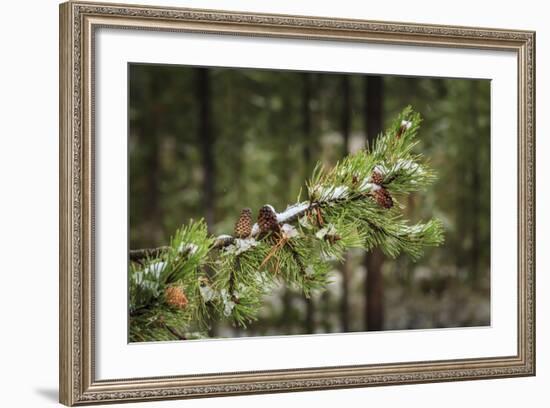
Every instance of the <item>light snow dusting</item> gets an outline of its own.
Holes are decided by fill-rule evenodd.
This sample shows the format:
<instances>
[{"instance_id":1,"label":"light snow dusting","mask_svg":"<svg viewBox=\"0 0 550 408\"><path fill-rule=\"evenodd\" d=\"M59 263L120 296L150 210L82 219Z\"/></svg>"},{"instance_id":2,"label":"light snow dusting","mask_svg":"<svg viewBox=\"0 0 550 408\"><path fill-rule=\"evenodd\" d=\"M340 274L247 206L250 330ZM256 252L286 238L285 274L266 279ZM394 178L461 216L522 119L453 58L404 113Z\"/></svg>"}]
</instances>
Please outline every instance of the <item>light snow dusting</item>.
<instances>
[{"instance_id":1,"label":"light snow dusting","mask_svg":"<svg viewBox=\"0 0 550 408\"><path fill-rule=\"evenodd\" d=\"M288 207L287 208L284 212L277 214L277 221L280 223L284 222L292 218L298 214L304 211L309 207L310 203L308 202L303 202L301 203L297 203Z\"/></svg>"},{"instance_id":2,"label":"light snow dusting","mask_svg":"<svg viewBox=\"0 0 550 408\"><path fill-rule=\"evenodd\" d=\"M382 164L379 164L374 167L373 171L380 173L382 175L386 175L388 173L388 169Z\"/></svg>"},{"instance_id":3,"label":"light snow dusting","mask_svg":"<svg viewBox=\"0 0 550 408\"><path fill-rule=\"evenodd\" d=\"M318 239L325 239L323 238L327 235L334 235L338 232L333 224L329 224L325 227L324 227L321 229L315 234Z\"/></svg>"},{"instance_id":4,"label":"light snow dusting","mask_svg":"<svg viewBox=\"0 0 550 408\"><path fill-rule=\"evenodd\" d=\"M408 130L409 129L411 128L412 124L412 122L410 121L404 120L401 122L401 126Z\"/></svg>"},{"instance_id":5,"label":"light snow dusting","mask_svg":"<svg viewBox=\"0 0 550 408\"><path fill-rule=\"evenodd\" d=\"M348 193L348 187L346 186L325 187L321 186L317 186L314 188L314 192L317 193L320 201L328 201L341 199L346 197Z\"/></svg>"},{"instance_id":6,"label":"light snow dusting","mask_svg":"<svg viewBox=\"0 0 550 408\"><path fill-rule=\"evenodd\" d=\"M284 238L289 239L297 237L299 234L296 228L289 224L283 224L281 228L282 233Z\"/></svg>"},{"instance_id":7,"label":"light snow dusting","mask_svg":"<svg viewBox=\"0 0 550 408\"><path fill-rule=\"evenodd\" d=\"M228 253L234 253L235 255L239 255L254 247L260 243L253 238L247 238L245 239L235 239L233 243L224 249Z\"/></svg>"},{"instance_id":8,"label":"light snow dusting","mask_svg":"<svg viewBox=\"0 0 550 408\"><path fill-rule=\"evenodd\" d=\"M160 261L152 263L142 270L146 274L151 274L157 278L157 280L161 272L163 271L166 266L166 262L162 261Z\"/></svg>"},{"instance_id":9,"label":"light snow dusting","mask_svg":"<svg viewBox=\"0 0 550 408\"><path fill-rule=\"evenodd\" d=\"M206 285L199 285L199 288L202 299L203 297L204 302L208 302L212 300L216 297L216 293L210 286Z\"/></svg>"},{"instance_id":10,"label":"light snow dusting","mask_svg":"<svg viewBox=\"0 0 550 408\"><path fill-rule=\"evenodd\" d=\"M222 234L217 237L217 239L222 240L232 239L233 237L230 235L226 234Z\"/></svg>"},{"instance_id":11,"label":"light snow dusting","mask_svg":"<svg viewBox=\"0 0 550 408\"><path fill-rule=\"evenodd\" d=\"M220 293L224 306L224 315L227 317L231 315L232 311L236 304L232 299L231 301L231 297L230 295L226 289L222 289Z\"/></svg>"},{"instance_id":12,"label":"light snow dusting","mask_svg":"<svg viewBox=\"0 0 550 408\"><path fill-rule=\"evenodd\" d=\"M377 191L377 190L381 189L381 186L375 183L371 183L370 178L365 178L359 187L359 190L363 192Z\"/></svg>"},{"instance_id":13,"label":"light snow dusting","mask_svg":"<svg viewBox=\"0 0 550 408\"><path fill-rule=\"evenodd\" d=\"M190 243L187 244L181 243L178 248L178 252L180 253L184 253L186 252L191 255L193 255L197 252L198 248L198 247L196 244Z\"/></svg>"},{"instance_id":14,"label":"light snow dusting","mask_svg":"<svg viewBox=\"0 0 550 408\"><path fill-rule=\"evenodd\" d=\"M255 223L252 227L251 232L251 236L256 236L260 233L260 229L258 223Z\"/></svg>"},{"instance_id":15,"label":"light snow dusting","mask_svg":"<svg viewBox=\"0 0 550 408\"><path fill-rule=\"evenodd\" d=\"M397 162L394 166L392 170L394 171L407 170L418 173L418 174L422 174L424 171L420 165L414 161L402 159Z\"/></svg>"}]
</instances>

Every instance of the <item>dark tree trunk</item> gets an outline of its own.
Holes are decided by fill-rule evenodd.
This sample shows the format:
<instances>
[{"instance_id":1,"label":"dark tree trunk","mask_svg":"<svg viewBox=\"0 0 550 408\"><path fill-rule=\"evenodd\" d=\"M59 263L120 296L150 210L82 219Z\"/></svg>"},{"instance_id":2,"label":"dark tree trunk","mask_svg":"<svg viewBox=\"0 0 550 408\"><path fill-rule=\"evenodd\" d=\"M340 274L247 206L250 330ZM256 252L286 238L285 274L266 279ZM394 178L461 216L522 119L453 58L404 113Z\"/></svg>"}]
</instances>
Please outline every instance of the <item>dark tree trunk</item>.
<instances>
[{"instance_id":1,"label":"dark tree trunk","mask_svg":"<svg viewBox=\"0 0 550 408\"><path fill-rule=\"evenodd\" d=\"M214 174L215 170L214 157L214 137L212 131L211 106L211 93L210 74L208 68L197 68L197 81L198 117L198 135L201 152L203 176L202 184L203 198L203 206L205 214L205 220L210 229L214 222L215 190L215 179Z\"/></svg>"},{"instance_id":2,"label":"dark tree trunk","mask_svg":"<svg viewBox=\"0 0 550 408\"><path fill-rule=\"evenodd\" d=\"M343 75L341 82L342 103L341 108L341 129L343 140L342 156L345 156L348 152L349 141L351 128L351 120L350 116L351 106L351 95L349 79L348 75ZM348 255L346 255L344 263L341 268L342 278L342 295L340 307L341 311L341 315L342 331L347 333L350 329L349 292L350 268L350 260Z\"/></svg>"},{"instance_id":3,"label":"dark tree trunk","mask_svg":"<svg viewBox=\"0 0 550 408\"><path fill-rule=\"evenodd\" d=\"M341 128L343 140L342 156L348 155L349 150L349 141L351 129L351 103L352 105L351 97L350 80L348 75L342 77L341 88L342 95L341 116Z\"/></svg>"},{"instance_id":4,"label":"dark tree trunk","mask_svg":"<svg viewBox=\"0 0 550 408\"><path fill-rule=\"evenodd\" d=\"M366 255L365 262L367 272L365 284L366 302L366 330L373 331L378 331L383 329L384 319L384 301L382 268L384 259L381 251L376 248L370 253Z\"/></svg>"},{"instance_id":5,"label":"dark tree trunk","mask_svg":"<svg viewBox=\"0 0 550 408\"><path fill-rule=\"evenodd\" d=\"M365 297L365 329L371 331L383 330L384 318L384 292L382 271L383 259L383 255L379 249L376 248L365 256L366 275L364 291ZM382 129L383 115L383 81L382 77L376 76L365 77L365 109L364 114L367 142L371 147Z\"/></svg>"},{"instance_id":6,"label":"dark tree trunk","mask_svg":"<svg viewBox=\"0 0 550 408\"><path fill-rule=\"evenodd\" d=\"M215 188L214 163L214 138L212 132L211 103L211 93L210 74L208 68L196 68L196 87L198 106L198 128L197 134L201 153L202 169L203 174L202 185L202 201L205 219L210 233L215 220L214 215L215 196L214 195ZM218 329L216 321L212 320L209 332L209 337L216 337Z\"/></svg>"},{"instance_id":7,"label":"dark tree trunk","mask_svg":"<svg viewBox=\"0 0 550 408\"><path fill-rule=\"evenodd\" d=\"M153 75L150 80L150 117L145 119L144 133L143 137L148 139L145 144L148 148L145 161L145 165L148 170L145 175L146 179L146 190L144 208L145 220L146 218L148 240L155 246L161 243L162 236L160 229L161 225L159 206L159 191L160 169L159 151L161 118L163 108L161 100L162 86L158 77Z\"/></svg>"},{"instance_id":8,"label":"dark tree trunk","mask_svg":"<svg viewBox=\"0 0 550 408\"><path fill-rule=\"evenodd\" d=\"M311 74L305 73L303 76L302 115L303 149L302 148L305 178L306 180L311 166L311 159L312 155L311 151L312 147L311 112L311 83L312 81ZM310 298L305 299L306 305L305 327L306 333L314 333L315 329L314 324L314 300Z\"/></svg>"}]
</instances>

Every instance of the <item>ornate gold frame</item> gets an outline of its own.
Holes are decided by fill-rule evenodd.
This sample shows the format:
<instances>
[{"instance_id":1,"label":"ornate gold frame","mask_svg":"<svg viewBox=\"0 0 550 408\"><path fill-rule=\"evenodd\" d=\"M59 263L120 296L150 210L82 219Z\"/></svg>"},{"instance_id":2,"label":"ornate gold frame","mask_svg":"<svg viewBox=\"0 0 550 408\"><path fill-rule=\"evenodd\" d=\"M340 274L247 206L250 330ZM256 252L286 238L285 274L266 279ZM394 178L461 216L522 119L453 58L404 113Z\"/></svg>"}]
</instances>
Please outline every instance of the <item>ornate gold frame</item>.
<instances>
[{"instance_id":1,"label":"ornate gold frame","mask_svg":"<svg viewBox=\"0 0 550 408\"><path fill-rule=\"evenodd\" d=\"M524 31L305 17L124 5L69 2L60 5L60 401L67 405L260 393L353 387L535 375L535 32ZM290 370L152 378L119 379L99 381L94 378L94 292L93 199L94 195L93 60L94 33L96 28L104 26L147 30L180 31L237 35L372 42L390 44L505 50L517 52L518 70L518 218L518 349L516 355L488 358Z\"/></svg>"}]
</instances>

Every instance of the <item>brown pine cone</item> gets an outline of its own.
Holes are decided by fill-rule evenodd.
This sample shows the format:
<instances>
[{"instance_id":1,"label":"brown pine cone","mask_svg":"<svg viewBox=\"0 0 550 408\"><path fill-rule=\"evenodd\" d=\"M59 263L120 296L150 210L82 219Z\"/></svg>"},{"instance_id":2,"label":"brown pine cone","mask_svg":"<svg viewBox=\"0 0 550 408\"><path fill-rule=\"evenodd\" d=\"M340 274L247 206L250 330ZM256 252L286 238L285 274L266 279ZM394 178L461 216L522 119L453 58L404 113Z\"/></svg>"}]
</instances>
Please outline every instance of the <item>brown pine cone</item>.
<instances>
[{"instance_id":1,"label":"brown pine cone","mask_svg":"<svg viewBox=\"0 0 550 408\"><path fill-rule=\"evenodd\" d=\"M245 238L250 236L252 228L252 213L250 208L244 208L241 212L239 218L236 223L234 230L234 235L238 238Z\"/></svg>"},{"instance_id":2,"label":"brown pine cone","mask_svg":"<svg viewBox=\"0 0 550 408\"><path fill-rule=\"evenodd\" d=\"M384 175L380 172L376 170L375 169L372 173L371 178L371 182L375 184L380 185L383 183L384 179Z\"/></svg>"},{"instance_id":3,"label":"brown pine cone","mask_svg":"<svg viewBox=\"0 0 550 408\"><path fill-rule=\"evenodd\" d=\"M165 297L168 304L174 307L181 309L185 309L188 304L188 299L184 292L182 288L177 286L172 286L165 289Z\"/></svg>"},{"instance_id":4,"label":"brown pine cone","mask_svg":"<svg viewBox=\"0 0 550 408\"><path fill-rule=\"evenodd\" d=\"M385 188L381 187L372 193L375 199L378 204L379 205L384 208L387 209L391 208L393 205L393 200L390 194Z\"/></svg>"},{"instance_id":5,"label":"brown pine cone","mask_svg":"<svg viewBox=\"0 0 550 408\"><path fill-rule=\"evenodd\" d=\"M271 231L279 231L279 225L277 221L277 216L272 206L268 205L264 205L259 211L258 220L258 224L260 228L260 233L265 233Z\"/></svg>"}]
</instances>

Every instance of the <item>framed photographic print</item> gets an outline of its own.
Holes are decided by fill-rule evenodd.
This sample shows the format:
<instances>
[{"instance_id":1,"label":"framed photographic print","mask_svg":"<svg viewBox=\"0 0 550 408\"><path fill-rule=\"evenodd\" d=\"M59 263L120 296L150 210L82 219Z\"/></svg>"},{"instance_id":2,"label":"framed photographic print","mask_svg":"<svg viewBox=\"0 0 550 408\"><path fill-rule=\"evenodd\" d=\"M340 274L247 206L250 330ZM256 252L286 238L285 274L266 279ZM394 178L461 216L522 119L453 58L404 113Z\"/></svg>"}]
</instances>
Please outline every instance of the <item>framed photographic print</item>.
<instances>
[{"instance_id":1,"label":"framed photographic print","mask_svg":"<svg viewBox=\"0 0 550 408\"><path fill-rule=\"evenodd\" d=\"M535 375L535 301L534 32L141 6L67 2L60 6L60 398L66 405L308 390Z\"/></svg>"}]
</instances>

